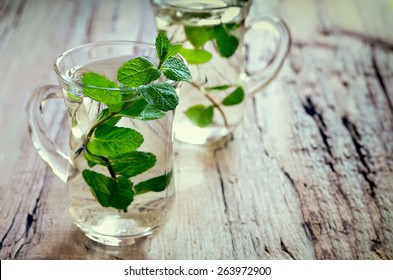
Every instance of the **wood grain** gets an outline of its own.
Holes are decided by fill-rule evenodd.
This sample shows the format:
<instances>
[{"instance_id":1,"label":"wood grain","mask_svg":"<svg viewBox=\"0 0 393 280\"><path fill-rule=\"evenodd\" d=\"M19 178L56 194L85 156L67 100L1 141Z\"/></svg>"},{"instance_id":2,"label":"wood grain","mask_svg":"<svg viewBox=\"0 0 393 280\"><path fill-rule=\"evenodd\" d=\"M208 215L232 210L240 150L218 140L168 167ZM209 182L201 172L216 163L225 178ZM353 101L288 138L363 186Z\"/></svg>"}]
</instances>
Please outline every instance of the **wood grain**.
<instances>
[{"instance_id":1,"label":"wood grain","mask_svg":"<svg viewBox=\"0 0 393 280\"><path fill-rule=\"evenodd\" d=\"M175 143L177 199L175 211L168 224L152 238L132 247L116 248L102 246L90 241L72 224L66 209L67 190L64 185L39 158L29 139L24 110L31 91L38 86L57 83L51 66L54 58L64 50L85 42L114 39L153 41L155 33L153 17L148 1L42 1L0 1L0 74L2 78L0 113L0 173L0 259L393 259L393 66L393 2L388 0L369 1L329 0L254 1L250 15L275 14L285 19L291 30L293 46L280 74L272 84L248 101L243 122L226 143L208 148ZM50 134L65 146L67 138L64 115L53 105L48 107Z\"/></svg>"}]
</instances>

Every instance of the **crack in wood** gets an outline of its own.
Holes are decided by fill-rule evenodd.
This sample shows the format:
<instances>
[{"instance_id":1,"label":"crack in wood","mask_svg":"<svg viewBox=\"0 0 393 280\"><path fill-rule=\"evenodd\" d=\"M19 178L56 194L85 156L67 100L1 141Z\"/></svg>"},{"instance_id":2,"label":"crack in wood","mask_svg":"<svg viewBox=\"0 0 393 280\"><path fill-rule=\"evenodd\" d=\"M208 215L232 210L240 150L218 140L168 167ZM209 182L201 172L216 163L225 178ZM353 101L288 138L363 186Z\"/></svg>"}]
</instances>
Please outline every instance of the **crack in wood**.
<instances>
[{"instance_id":1,"label":"crack in wood","mask_svg":"<svg viewBox=\"0 0 393 280\"><path fill-rule=\"evenodd\" d=\"M326 132L327 131L327 127L324 120L323 115L319 112L317 111L315 106L311 99L311 97L307 97L306 99L306 103L303 103L303 109L304 107L306 113L312 117L316 123L321 137L327 152L331 157L333 157L332 152L330 146L328 142L328 138L329 138Z\"/></svg>"},{"instance_id":2,"label":"crack in wood","mask_svg":"<svg viewBox=\"0 0 393 280\"><path fill-rule=\"evenodd\" d=\"M27 237L31 228L32 228L33 224L35 221L35 217L37 210L39 207L40 197L38 197L35 204L32 212L31 213L27 213L26 224L25 232L25 236Z\"/></svg>"},{"instance_id":3,"label":"crack in wood","mask_svg":"<svg viewBox=\"0 0 393 280\"><path fill-rule=\"evenodd\" d=\"M376 183L371 179L369 178L369 174L371 174L371 171L369 166L366 160L366 156L363 151L364 151L368 154L367 150L365 148L361 143L361 136L358 131L357 127L351 122L347 116L343 116L341 119L344 126L349 133L355 148L356 153L361 164L363 168L359 170L359 172L367 183L368 183L369 187L369 195L374 199L376 195L375 190L377 187Z\"/></svg>"},{"instance_id":4,"label":"crack in wood","mask_svg":"<svg viewBox=\"0 0 393 280\"><path fill-rule=\"evenodd\" d=\"M332 159L333 159L333 154L330 146L328 141L329 137L327 133L328 128L327 127L323 117L322 113L318 112L315 105L314 104L311 99L311 97L307 97L306 102L302 104L304 109L306 113L312 117L316 124L324 146L324 148L330 157L326 158L325 157L325 162L330 168L333 172L336 172Z\"/></svg>"},{"instance_id":5,"label":"crack in wood","mask_svg":"<svg viewBox=\"0 0 393 280\"><path fill-rule=\"evenodd\" d=\"M17 215L17 213L19 213L20 208L21 204L20 202L15 213L14 217L13 217L10 225L4 235L0 242L0 253L3 247L3 245L8 235L11 231L15 223Z\"/></svg>"},{"instance_id":6,"label":"crack in wood","mask_svg":"<svg viewBox=\"0 0 393 280\"><path fill-rule=\"evenodd\" d=\"M306 217L308 220L311 216L306 213L305 207L302 203L301 195L299 191L296 186L295 182L288 172L283 169L281 169L283 173L290 183L292 187L293 187L299 198L300 203L300 207L302 212L303 221ZM319 240L314 232L313 227L310 221L304 221L303 226L305 233L306 236L314 243ZM317 255L316 247L314 246L313 245L314 254ZM319 223L320 231L322 231L321 226ZM307 188L307 184L304 184L304 187Z\"/></svg>"},{"instance_id":7,"label":"crack in wood","mask_svg":"<svg viewBox=\"0 0 393 280\"><path fill-rule=\"evenodd\" d=\"M37 198L36 198L34 206L31 212L27 214L26 222L25 233L26 239L28 236L28 234L33 225L36 221L36 215L37 211L40 206L41 197L43 192L44 187L42 187ZM34 229L34 231L33 234L35 231Z\"/></svg>"},{"instance_id":8,"label":"crack in wood","mask_svg":"<svg viewBox=\"0 0 393 280\"><path fill-rule=\"evenodd\" d=\"M383 93L384 93L388 105L391 112L392 114L393 112L393 106L392 101L389 97L388 91L381 73L378 66L376 59L376 47L375 45L371 45L372 50L371 59L372 66L374 70L375 74L375 75Z\"/></svg>"},{"instance_id":9,"label":"crack in wood","mask_svg":"<svg viewBox=\"0 0 393 280\"><path fill-rule=\"evenodd\" d=\"M341 29L337 29L331 30L323 29L325 30L321 30L321 34L328 37L331 36L344 36L353 38L362 41L371 45L377 45L389 50L393 51L393 43L379 38L357 32L351 30Z\"/></svg>"},{"instance_id":10,"label":"crack in wood","mask_svg":"<svg viewBox=\"0 0 393 280\"><path fill-rule=\"evenodd\" d=\"M313 231L311 223L308 221L307 221L303 223L304 228L307 236L313 241L314 241L318 240L316 236Z\"/></svg>"},{"instance_id":11,"label":"crack in wood","mask_svg":"<svg viewBox=\"0 0 393 280\"><path fill-rule=\"evenodd\" d=\"M376 254L380 259L384 259L388 260L390 259L388 255L384 253L383 252L383 245L378 236L377 239L371 239L371 241L370 250Z\"/></svg>"},{"instance_id":12,"label":"crack in wood","mask_svg":"<svg viewBox=\"0 0 393 280\"><path fill-rule=\"evenodd\" d=\"M15 215L12 220L10 225L4 235L0 242L0 251L2 250L3 246L3 244L6 238L10 232L15 222L16 216L17 215Z\"/></svg>"},{"instance_id":13,"label":"crack in wood","mask_svg":"<svg viewBox=\"0 0 393 280\"><path fill-rule=\"evenodd\" d=\"M264 246L264 251L268 254L270 254L270 251L267 245Z\"/></svg>"},{"instance_id":14,"label":"crack in wood","mask_svg":"<svg viewBox=\"0 0 393 280\"><path fill-rule=\"evenodd\" d=\"M296 260L295 256L290 252L285 244L281 238L280 241L281 250L287 254L288 255L294 260Z\"/></svg>"},{"instance_id":15,"label":"crack in wood","mask_svg":"<svg viewBox=\"0 0 393 280\"><path fill-rule=\"evenodd\" d=\"M228 214L228 210L226 198L225 191L225 185L223 181L222 174L221 170L220 169L218 161L216 156L215 155L216 163L216 167L218 175L219 175L220 187L221 192L223 200L224 206L224 213L227 214Z\"/></svg>"},{"instance_id":16,"label":"crack in wood","mask_svg":"<svg viewBox=\"0 0 393 280\"><path fill-rule=\"evenodd\" d=\"M229 229L229 232L231 237L232 253L235 259L236 259L235 253L236 251L235 240L231 225L231 223L229 220L227 200L225 192L225 186L223 178L223 175L219 165L219 161L217 157L217 152L221 149L216 149L214 152L214 157L216 165L216 169L219 176L220 184L220 188L222 196L222 200L224 205L224 212L226 216Z\"/></svg>"},{"instance_id":17,"label":"crack in wood","mask_svg":"<svg viewBox=\"0 0 393 280\"><path fill-rule=\"evenodd\" d=\"M251 242L253 246L255 252L259 252L260 251L259 249L261 245L261 241L258 236L253 236L253 235L251 232L250 235Z\"/></svg>"},{"instance_id":18,"label":"crack in wood","mask_svg":"<svg viewBox=\"0 0 393 280\"><path fill-rule=\"evenodd\" d=\"M255 123L260 136L260 139L263 139L264 133L263 127L262 126L259 122L257 118L256 119ZM255 97L253 97L252 100L252 106L254 114L255 118L256 117L258 113L256 101ZM272 158L265 146L261 142L261 147L263 147L263 151L265 155L269 158Z\"/></svg>"},{"instance_id":19,"label":"crack in wood","mask_svg":"<svg viewBox=\"0 0 393 280\"><path fill-rule=\"evenodd\" d=\"M35 203L32 209L32 211L27 214L26 220L25 231L24 230L26 240L21 243L13 258L16 259L18 255L26 245L30 244L31 242L32 237L29 238L29 231L30 233L32 228L33 230L33 237L36 232L36 228L34 226L36 225L37 221L37 210L41 207L40 203L44 188L45 188L45 184L43 184L35 201ZM44 182L45 182L49 174L49 170L46 170L44 176L45 177Z\"/></svg>"},{"instance_id":20,"label":"crack in wood","mask_svg":"<svg viewBox=\"0 0 393 280\"><path fill-rule=\"evenodd\" d=\"M252 107L255 118L258 114L258 111L255 97L253 97L252 100ZM260 135L263 135L263 129L259 122L257 121L256 120L255 124L257 128L258 132L259 130Z\"/></svg>"}]
</instances>

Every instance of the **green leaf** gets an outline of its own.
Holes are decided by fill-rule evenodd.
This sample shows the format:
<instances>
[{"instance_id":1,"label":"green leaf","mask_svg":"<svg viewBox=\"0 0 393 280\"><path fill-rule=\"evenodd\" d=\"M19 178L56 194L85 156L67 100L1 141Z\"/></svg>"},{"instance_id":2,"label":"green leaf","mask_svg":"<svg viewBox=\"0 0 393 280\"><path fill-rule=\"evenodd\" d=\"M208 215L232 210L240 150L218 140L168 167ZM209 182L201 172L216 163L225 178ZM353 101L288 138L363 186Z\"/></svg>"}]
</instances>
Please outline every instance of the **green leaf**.
<instances>
[{"instance_id":1,"label":"green leaf","mask_svg":"<svg viewBox=\"0 0 393 280\"><path fill-rule=\"evenodd\" d=\"M94 135L91 139L87 144L88 151L94 155L99 156L116 156L120 154L131 152L137 149L143 142L143 136L138 132L132 129L128 128L112 126L104 124L99 126L95 129Z\"/></svg>"},{"instance_id":2,"label":"green leaf","mask_svg":"<svg viewBox=\"0 0 393 280\"><path fill-rule=\"evenodd\" d=\"M190 81L192 77L190 72L188 68L180 59L174 57L170 57L172 58L169 58L164 62L162 66L162 70L165 76L169 79L175 81Z\"/></svg>"},{"instance_id":3,"label":"green leaf","mask_svg":"<svg viewBox=\"0 0 393 280\"><path fill-rule=\"evenodd\" d=\"M166 187L170 184L172 175L172 171L170 172L160 176L156 177L150 179L139 183L134 187L135 193L135 195L137 195L151 191L156 192L160 192L166 189Z\"/></svg>"},{"instance_id":4,"label":"green leaf","mask_svg":"<svg viewBox=\"0 0 393 280\"><path fill-rule=\"evenodd\" d=\"M115 90L108 90L108 88L118 88L117 84L100 75L93 72L88 72L83 75L82 80L83 86L84 95L94 100L105 104L110 110L115 112L121 109L122 104L122 100L120 92Z\"/></svg>"},{"instance_id":5,"label":"green leaf","mask_svg":"<svg viewBox=\"0 0 393 280\"><path fill-rule=\"evenodd\" d=\"M160 61L163 61L167 55L170 44L170 42L164 32L159 32L157 37L156 38L155 45L157 54Z\"/></svg>"},{"instance_id":6,"label":"green leaf","mask_svg":"<svg viewBox=\"0 0 393 280\"><path fill-rule=\"evenodd\" d=\"M142 173L146 171L155 165L156 159L155 155L151 153L138 151L128 153L118 156L114 157L109 157L112 167L115 173L127 177L127 178L135 176Z\"/></svg>"},{"instance_id":7,"label":"green leaf","mask_svg":"<svg viewBox=\"0 0 393 280\"><path fill-rule=\"evenodd\" d=\"M236 105L242 102L244 98L244 91L242 87L238 87L225 98L222 102L222 104L227 106Z\"/></svg>"},{"instance_id":8,"label":"green leaf","mask_svg":"<svg viewBox=\"0 0 393 280\"><path fill-rule=\"evenodd\" d=\"M171 57L176 54L179 53L182 47L180 44L173 44L173 45L171 44L168 49L166 56L165 56L163 61L161 62L163 62Z\"/></svg>"},{"instance_id":9,"label":"green leaf","mask_svg":"<svg viewBox=\"0 0 393 280\"><path fill-rule=\"evenodd\" d=\"M124 177L120 177L116 179L109 177L91 170L82 170L82 175L85 181L90 188L91 192L100 204L104 207L112 207L121 210L125 210L130 205L133 200L134 193L132 189L132 184L128 179Z\"/></svg>"},{"instance_id":10,"label":"green leaf","mask_svg":"<svg viewBox=\"0 0 393 280\"><path fill-rule=\"evenodd\" d=\"M122 84L122 87L118 87L120 88L120 91L123 102L127 102L134 99L137 94L135 89L133 88L124 87Z\"/></svg>"},{"instance_id":11,"label":"green leaf","mask_svg":"<svg viewBox=\"0 0 393 280\"><path fill-rule=\"evenodd\" d=\"M181 44L171 44L168 38L164 32L159 32L158 36L157 36L155 44L157 53L157 55L160 61L160 65L166 60L179 52L181 48Z\"/></svg>"},{"instance_id":12,"label":"green leaf","mask_svg":"<svg viewBox=\"0 0 393 280\"><path fill-rule=\"evenodd\" d=\"M228 33L224 27L223 25L218 25L214 27L214 32L217 46L219 51L222 56L228 58L232 56L235 52L239 44L239 40L234 36Z\"/></svg>"},{"instance_id":13,"label":"green leaf","mask_svg":"<svg viewBox=\"0 0 393 280\"><path fill-rule=\"evenodd\" d=\"M109 189L111 194L109 202L111 207L121 210L126 210L133 200L134 195L134 191L132 189L132 183L125 177L119 176L116 181L116 185L109 185Z\"/></svg>"},{"instance_id":14,"label":"green leaf","mask_svg":"<svg viewBox=\"0 0 393 280\"><path fill-rule=\"evenodd\" d=\"M182 47L179 53L186 59L186 61L190 64L203 64L211 60L212 58L212 54L209 52L205 50L198 50L183 48Z\"/></svg>"},{"instance_id":15,"label":"green leaf","mask_svg":"<svg viewBox=\"0 0 393 280\"><path fill-rule=\"evenodd\" d=\"M213 28L212 27L200 26L184 26L184 30L188 41L196 48L200 48L201 47L208 41L212 39L212 32Z\"/></svg>"},{"instance_id":16,"label":"green leaf","mask_svg":"<svg viewBox=\"0 0 393 280\"><path fill-rule=\"evenodd\" d=\"M137 90L138 94L148 103L161 111L165 111L174 110L178 104L179 100L176 92L173 87L169 84L165 83L159 83L138 87Z\"/></svg>"},{"instance_id":17,"label":"green leaf","mask_svg":"<svg viewBox=\"0 0 393 280\"><path fill-rule=\"evenodd\" d=\"M164 116L165 112L162 111L147 103L147 101L141 98L136 100L135 100L126 104L126 106L124 106L122 110L117 113L117 116L121 116L135 119L144 120L153 120L158 119Z\"/></svg>"},{"instance_id":18,"label":"green leaf","mask_svg":"<svg viewBox=\"0 0 393 280\"><path fill-rule=\"evenodd\" d=\"M161 73L152 62L142 57L137 57L130 60L125 63L118 69L117 78L119 82L128 87L136 87L142 85L148 84L153 81L160 77Z\"/></svg>"},{"instance_id":19,"label":"green leaf","mask_svg":"<svg viewBox=\"0 0 393 280\"><path fill-rule=\"evenodd\" d=\"M108 164L103 158L96 156L93 155L88 153L85 153L84 156L88 163L89 167L93 167L98 164L100 165L107 166Z\"/></svg>"},{"instance_id":20,"label":"green leaf","mask_svg":"<svg viewBox=\"0 0 393 280\"><path fill-rule=\"evenodd\" d=\"M100 113L97 117L97 122L106 117L111 113L109 109L107 108L100 112ZM104 122L104 124L112 125L114 126L121 118L122 117L114 116Z\"/></svg>"},{"instance_id":21,"label":"green leaf","mask_svg":"<svg viewBox=\"0 0 393 280\"><path fill-rule=\"evenodd\" d=\"M82 171L82 175L85 181L90 188L91 191L94 196L103 207L109 207L110 205L111 191L110 193L109 186L112 185L116 185L116 180L114 180L114 179L90 170L86 170L88 169Z\"/></svg>"},{"instance_id":22,"label":"green leaf","mask_svg":"<svg viewBox=\"0 0 393 280\"><path fill-rule=\"evenodd\" d=\"M186 116L196 125L201 128L206 127L212 123L214 110L214 106L205 107L204 105L196 105L191 107L186 111L185 112Z\"/></svg>"}]
</instances>

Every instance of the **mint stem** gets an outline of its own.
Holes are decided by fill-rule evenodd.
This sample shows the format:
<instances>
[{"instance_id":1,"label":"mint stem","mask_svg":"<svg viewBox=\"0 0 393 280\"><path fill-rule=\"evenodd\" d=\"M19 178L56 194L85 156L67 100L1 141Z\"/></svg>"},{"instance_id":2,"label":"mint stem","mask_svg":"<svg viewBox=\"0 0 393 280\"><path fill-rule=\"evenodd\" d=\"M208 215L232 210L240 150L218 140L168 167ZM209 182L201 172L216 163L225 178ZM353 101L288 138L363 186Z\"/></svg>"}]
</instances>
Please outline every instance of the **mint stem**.
<instances>
[{"instance_id":1,"label":"mint stem","mask_svg":"<svg viewBox=\"0 0 393 280\"><path fill-rule=\"evenodd\" d=\"M87 144L90 140L93 133L96 128L103 123L111 118L117 114L114 112L112 112L105 117L100 120L93 125L88 132L86 136L86 139L83 146L86 148L87 153L94 155L87 150ZM116 179L116 175L111 165L109 160L105 157L101 156L100 158L106 162L107 164L107 168L112 178Z\"/></svg>"},{"instance_id":2,"label":"mint stem","mask_svg":"<svg viewBox=\"0 0 393 280\"><path fill-rule=\"evenodd\" d=\"M101 156L101 157L107 164L107 168L112 178L116 179L116 175L114 171L112 166L111 165L109 160L105 157Z\"/></svg>"},{"instance_id":3,"label":"mint stem","mask_svg":"<svg viewBox=\"0 0 393 280\"><path fill-rule=\"evenodd\" d=\"M92 135L95 129L100 125L111 118L117 114L115 112L111 112L109 115L103 118L93 125L90 129L86 136L86 140L84 144L86 146L88 142L89 142Z\"/></svg>"},{"instance_id":4,"label":"mint stem","mask_svg":"<svg viewBox=\"0 0 393 280\"><path fill-rule=\"evenodd\" d=\"M212 103L215 108L217 108L223 119L225 127L228 128L229 128L229 125L227 119L225 115L225 113L221 107L210 95L206 93L207 94L202 94ZM190 82L191 85L198 89L198 91L201 91L201 87L193 82Z\"/></svg>"}]
</instances>

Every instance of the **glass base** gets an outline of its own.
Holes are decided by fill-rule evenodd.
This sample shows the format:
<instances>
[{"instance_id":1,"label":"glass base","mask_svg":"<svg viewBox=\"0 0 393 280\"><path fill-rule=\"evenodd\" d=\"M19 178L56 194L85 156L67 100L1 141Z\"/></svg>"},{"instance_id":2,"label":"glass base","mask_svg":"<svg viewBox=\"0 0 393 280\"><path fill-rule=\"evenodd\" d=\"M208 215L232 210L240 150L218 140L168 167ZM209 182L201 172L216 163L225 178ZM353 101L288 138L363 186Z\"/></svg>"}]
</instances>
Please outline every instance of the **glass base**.
<instances>
[{"instance_id":1,"label":"glass base","mask_svg":"<svg viewBox=\"0 0 393 280\"><path fill-rule=\"evenodd\" d=\"M145 235L133 236L126 236L118 237L101 235L96 233L89 232L85 232L85 235L90 239L101 244L111 246L128 246L137 244L139 240L145 239L148 236L152 235L155 231L156 230L152 230L150 231L146 231Z\"/></svg>"},{"instance_id":2,"label":"glass base","mask_svg":"<svg viewBox=\"0 0 393 280\"><path fill-rule=\"evenodd\" d=\"M117 218L112 219L109 217L98 226L96 226L87 228L82 225L75 222L75 223L85 234L88 238L92 240L101 244L112 246L121 246L132 245L136 244L139 240L144 239L149 236L156 232L162 226L150 227L146 227L142 228L137 226L137 225L134 221L127 219L128 220L115 219ZM138 232L135 234L133 233Z\"/></svg>"},{"instance_id":3,"label":"glass base","mask_svg":"<svg viewBox=\"0 0 393 280\"><path fill-rule=\"evenodd\" d=\"M183 122L176 125L174 135L176 140L186 143L190 144L199 145L214 145L222 142L227 140L230 135L233 128L228 128L220 126L210 126L205 128L201 128L191 124L187 122Z\"/></svg>"}]
</instances>

